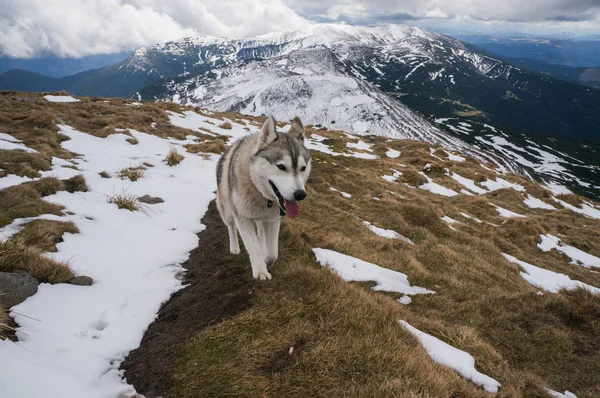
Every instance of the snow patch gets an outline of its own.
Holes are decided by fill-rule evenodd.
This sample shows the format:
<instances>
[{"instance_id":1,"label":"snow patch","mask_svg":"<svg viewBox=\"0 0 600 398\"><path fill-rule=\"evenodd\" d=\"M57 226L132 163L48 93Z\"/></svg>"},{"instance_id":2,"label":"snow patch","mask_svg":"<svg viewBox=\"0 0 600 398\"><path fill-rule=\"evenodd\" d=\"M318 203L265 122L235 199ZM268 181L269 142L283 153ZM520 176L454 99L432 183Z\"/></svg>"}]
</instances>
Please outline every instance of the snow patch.
<instances>
[{"instance_id":1,"label":"snow patch","mask_svg":"<svg viewBox=\"0 0 600 398\"><path fill-rule=\"evenodd\" d=\"M71 96L61 96L47 95L43 97L48 101L51 102L78 102L81 101Z\"/></svg>"},{"instance_id":2,"label":"snow patch","mask_svg":"<svg viewBox=\"0 0 600 398\"><path fill-rule=\"evenodd\" d=\"M422 345L433 360L441 365L449 367L457 372L464 378L482 387L487 391L491 393L497 393L501 384L494 379L476 370L474 358L466 352L458 349L434 337L415 328L401 319L399 323L413 335L417 338Z\"/></svg>"},{"instance_id":3,"label":"snow patch","mask_svg":"<svg viewBox=\"0 0 600 398\"><path fill-rule=\"evenodd\" d=\"M138 347L145 331L164 302L182 286L177 274L183 271L181 265L198 244L197 234L205 227L199 222L214 198L216 155L209 160L186 152L185 158L177 167L170 167L161 161L175 143L151 135L130 131L139 144L131 146L126 140L132 137L115 133L104 139L80 132L68 126L59 125L60 131L71 139L60 143L64 148L80 155L82 162L78 165L90 188L89 192L68 193L64 191L45 197L47 201L61 205L76 215L64 220L75 220L80 234L65 234L55 253L47 254L55 259L68 262L77 273L93 277L94 285L87 287L64 284L41 284L36 294L14 308L12 315L19 325L20 342L0 341L0 358L11 358L0 362L0 383L3 397L77 397L100 398L130 395L135 390L123 380L119 365L128 352ZM145 212L120 210L113 204L107 203L107 195L125 192L139 196L146 194L163 198L165 202ZM149 168L143 178L134 183L118 179L104 179L97 174L103 170L114 171L142 161L149 161L156 166ZM18 314L23 314L42 321L36 321Z\"/></svg>"},{"instance_id":4,"label":"snow patch","mask_svg":"<svg viewBox=\"0 0 600 398\"><path fill-rule=\"evenodd\" d=\"M528 194L527 198L524 200L524 204L530 208L535 209L555 210L557 209L553 206L544 202L541 200L532 196L532 195Z\"/></svg>"},{"instance_id":5,"label":"snow patch","mask_svg":"<svg viewBox=\"0 0 600 398\"><path fill-rule=\"evenodd\" d=\"M375 234L384 238L393 239L398 239L410 244L414 246L414 242L408 238L407 238L395 231L387 229L383 229L376 226L367 221L363 221L363 224L369 228Z\"/></svg>"},{"instance_id":6,"label":"snow patch","mask_svg":"<svg viewBox=\"0 0 600 398\"><path fill-rule=\"evenodd\" d=\"M371 288L376 291L398 292L406 295L423 294L433 294L436 292L420 287L410 285L407 275L402 273L385 268L379 266L335 251L319 248L313 248L316 259L322 266L327 266L338 274L343 279L348 282L353 281L362 282L375 281L377 284Z\"/></svg>"},{"instance_id":7,"label":"snow patch","mask_svg":"<svg viewBox=\"0 0 600 398\"><path fill-rule=\"evenodd\" d=\"M541 242L536 245L544 252L547 252L553 249L556 249L571 258L571 264L579 264L586 268L597 267L595 268L600 268L600 258L594 256L572 246L569 246L557 237L549 234L541 235L540 234Z\"/></svg>"},{"instance_id":8,"label":"snow patch","mask_svg":"<svg viewBox=\"0 0 600 398\"><path fill-rule=\"evenodd\" d=\"M532 285L552 293L558 293L561 289L572 290L579 288L583 288L594 294L600 294L600 289L576 280L571 280L567 275L544 269L520 260L514 257L504 253L502 253L503 255L508 261L519 265L525 272L521 272L521 276Z\"/></svg>"},{"instance_id":9,"label":"snow patch","mask_svg":"<svg viewBox=\"0 0 600 398\"><path fill-rule=\"evenodd\" d=\"M444 196L451 197L458 195L458 193L450 189L436 183L430 178L422 172L418 172L423 176L429 181L427 183L419 186L420 189L429 191L436 194Z\"/></svg>"}]
</instances>

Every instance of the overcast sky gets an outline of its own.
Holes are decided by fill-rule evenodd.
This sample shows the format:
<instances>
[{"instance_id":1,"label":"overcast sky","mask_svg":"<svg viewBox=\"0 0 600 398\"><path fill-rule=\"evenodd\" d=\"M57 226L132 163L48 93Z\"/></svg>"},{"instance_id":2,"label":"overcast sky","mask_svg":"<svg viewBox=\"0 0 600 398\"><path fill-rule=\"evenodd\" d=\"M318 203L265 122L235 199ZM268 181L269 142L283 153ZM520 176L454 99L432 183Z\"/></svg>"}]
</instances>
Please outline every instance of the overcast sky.
<instances>
[{"instance_id":1,"label":"overcast sky","mask_svg":"<svg viewBox=\"0 0 600 398\"><path fill-rule=\"evenodd\" d=\"M360 0L0 0L0 53L10 56L27 58L50 54L73 57L130 50L157 42L204 34L222 36L245 37L269 32L304 28L313 23L342 21L356 24L369 25L383 22L406 23L441 31L462 30L493 32L500 31L515 31L544 34L568 31L580 34L600 33L600 0Z\"/></svg>"}]
</instances>

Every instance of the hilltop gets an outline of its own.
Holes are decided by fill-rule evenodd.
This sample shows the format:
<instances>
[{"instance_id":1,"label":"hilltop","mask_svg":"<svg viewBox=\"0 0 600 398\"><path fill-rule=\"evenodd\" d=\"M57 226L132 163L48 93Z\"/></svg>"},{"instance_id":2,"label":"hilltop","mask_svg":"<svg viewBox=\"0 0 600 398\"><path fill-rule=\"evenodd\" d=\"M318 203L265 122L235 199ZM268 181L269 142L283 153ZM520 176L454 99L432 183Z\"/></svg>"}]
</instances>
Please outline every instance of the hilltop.
<instances>
[{"instance_id":1,"label":"hilltop","mask_svg":"<svg viewBox=\"0 0 600 398\"><path fill-rule=\"evenodd\" d=\"M600 394L600 295L600 204L556 184L543 185L526 176L455 150L424 142L373 135L354 136L343 131L309 125L306 146L311 150L313 167L299 219L283 219L279 259L272 269L273 280L263 284L252 280L247 255L232 257L226 250L226 233L214 209L214 168L219 155L235 139L258 130L265 118L164 102L142 103L128 100L12 92L0 92L0 272L25 271L43 283L33 297L11 309L17 332L3 332L19 342L0 341L0 354L12 360L0 362L0 384L9 395L40 393L73 396L134 396L135 392L148 396L377 396L484 397L497 390L498 397L541 397L567 390L582 398ZM92 286L69 285L75 275L92 277ZM278 128L286 130L289 121L281 120Z\"/></svg>"}]
</instances>

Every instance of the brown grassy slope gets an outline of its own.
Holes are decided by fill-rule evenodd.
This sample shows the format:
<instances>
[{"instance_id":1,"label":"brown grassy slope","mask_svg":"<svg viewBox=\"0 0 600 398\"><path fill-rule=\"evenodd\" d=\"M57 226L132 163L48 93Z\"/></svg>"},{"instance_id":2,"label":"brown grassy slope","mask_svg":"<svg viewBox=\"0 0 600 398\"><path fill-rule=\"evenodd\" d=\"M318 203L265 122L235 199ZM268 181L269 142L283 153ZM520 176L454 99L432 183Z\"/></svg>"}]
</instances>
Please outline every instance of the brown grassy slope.
<instances>
[{"instance_id":1,"label":"brown grassy slope","mask_svg":"<svg viewBox=\"0 0 600 398\"><path fill-rule=\"evenodd\" d=\"M486 396L484 392L449 369L434 364L412 337L395 323L399 318L475 356L477 369L499 380L503 386L498 396L515 397L545 396L543 387L572 391L585 398L600 395L600 332L597 321L600 310L600 298L583 291L537 295L538 290L521 278L519 267L504 260L501 251L550 270L569 274L572 278L600 287L600 276L574 264L558 253L542 253L536 246L540 233L565 234L572 245L584 236L587 246L600 247L600 223L562 209L551 212L527 209L522 202L524 194L505 189L478 197L460 196L448 198L404 186L401 176L397 185L380 179L392 169L415 174L431 159L427 144L371 137L381 158L375 161L331 156L313 151L313 170L308 189L309 195L297 220L284 219L281 241L281 257L272 272L274 278L259 291L254 308L244 314L205 330L181 349L174 396L429 396L433 397ZM435 295L413 296L413 303L405 307L394 300L401 295L370 291L369 284L347 283L315 263L312 247L330 248L407 274L411 283L437 291ZM496 176L472 160L464 163L442 162L443 166L477 181ZM378 226L394 230L415 241L416 246L376 236L361 224L366 220ZM346 138L336 132L318 131L336 151L344 151ZM544 190L516 174L502 177L532 187L526 192L545 200ZM528 216L524 219L503 219L489 202ZM434 176L436 182L459 191L461 187L446 175ZM446 214L461 222L455 232L439 219ZM402 151L399 159L387 159L383 154L386 146ZM462 211L494 224L477 223L459 216ZM300 345L301 353L285 361L287 349ZM353 195L349 200L330 190L330 186ZM272 373L272 364L283 360L284 368Z\"/></svg>"},{"instance_id":2,"label":"brown grassy slope","mask_svg":"<svg viewBox=\"0 0 600 398\"><path fill-rule=\"evenodd\" d=\"M600 288L600 276L570 262L568 258L556 252L542 253L536 246L540 233L565 234L564 241L596 255L600 247L600 223L563 209L555 211L531 210L522 205L522 194L504 190L478 197L462 195L448 198L404 186L423 183L419 173L427 163L436 164L433 180L458 192L462 187L440 171L445 168L478 182L496 176L472 158L463 163L450 162L439 149L432 158L429 144L376 137L363 137L382 159L366 160L313 153L313 171L299 220L285 219L281 237L281 257L272 270L274 279L257 291L254 306L242 314L206 329L181 348L174 396L348 396L473 397L490 395L447 368L435 364L412 336L396 325L399 318L475 356L477 369L497 379L503 386L498 397L544 397L543 387L576 392L580 398L600 395L600 299L582 291L541 295L519 275L519 267L504 260L501 251L550 270L567 273L570 277ZM51 156L74 157L57 146L62 138L48 122L57 120L102 137L124 127L177 139L193 133L206 143L189 151L223 151L221 138L171 126L165 111L194 110L173 104L125 105L126 101L82 98L80 103L49 104L36 94L0 93L0 110L0 131L7 132L40 152L38 158L30 159L22 175L49 167ZM404 307L395 300L399 295L371 291L368 284L346 283L330 271L316 264L311 249L318 246L348 254L407 274L411 283L437 291L434 295L413 296L413 303ZM411 239L416 245L378 237L362 225L363 220L396 231ZM316 130L336 152L344 152L349 139L338 131ZM502 177L523 184L532 195L555 205L542 188L517 174ZM503 219L489 202L528 216L524 219ZM213 117L261 122L261 118L215 113ZM391 168L405 173L394 184L380 178L392 174ZM454 231L439 219L445 214L460 222ZM403 152L398 159L387 159L384 154L388 147ZM277 365L293 345L300 352ZM489 223L479 223L460 217L462 211ZM0 168L18 163L0 155ZM350 200L330 190L330 186L353 195Z\"/></svg>"}]
</instances>

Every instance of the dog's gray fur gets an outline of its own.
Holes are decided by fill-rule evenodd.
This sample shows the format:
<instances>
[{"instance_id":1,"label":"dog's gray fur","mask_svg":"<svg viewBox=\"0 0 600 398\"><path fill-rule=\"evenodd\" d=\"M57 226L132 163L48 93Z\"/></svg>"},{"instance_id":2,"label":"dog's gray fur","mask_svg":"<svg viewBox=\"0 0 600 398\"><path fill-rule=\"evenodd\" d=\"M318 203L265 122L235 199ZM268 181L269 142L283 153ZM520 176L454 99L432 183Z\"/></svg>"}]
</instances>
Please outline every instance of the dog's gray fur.
<instances>
[{"instance_id":1,"label":"dog's gray fur","mask_svg":"<svg viewBox=\"0 0 600 398\"><path fill-rule=\"evenodd\" d=\"M229 229L230 253L240 254L238 230L249 254L254 278L261 280L271 279L271 275L266 268L278 259L278 238L280 226L280 213L278 199L269 181L276 185L284 199L294 201L296 192L302 191L310 173L311 167L310 152L304 147L304 128L299 118L295 118L288 133L277 132L275 120L271 117L265 121L260 133L247 136L234 143L222 156L217 165L217 206L222 219ZM278 167L285 167L285 171Z\"/></svg>"}]
</instances>

